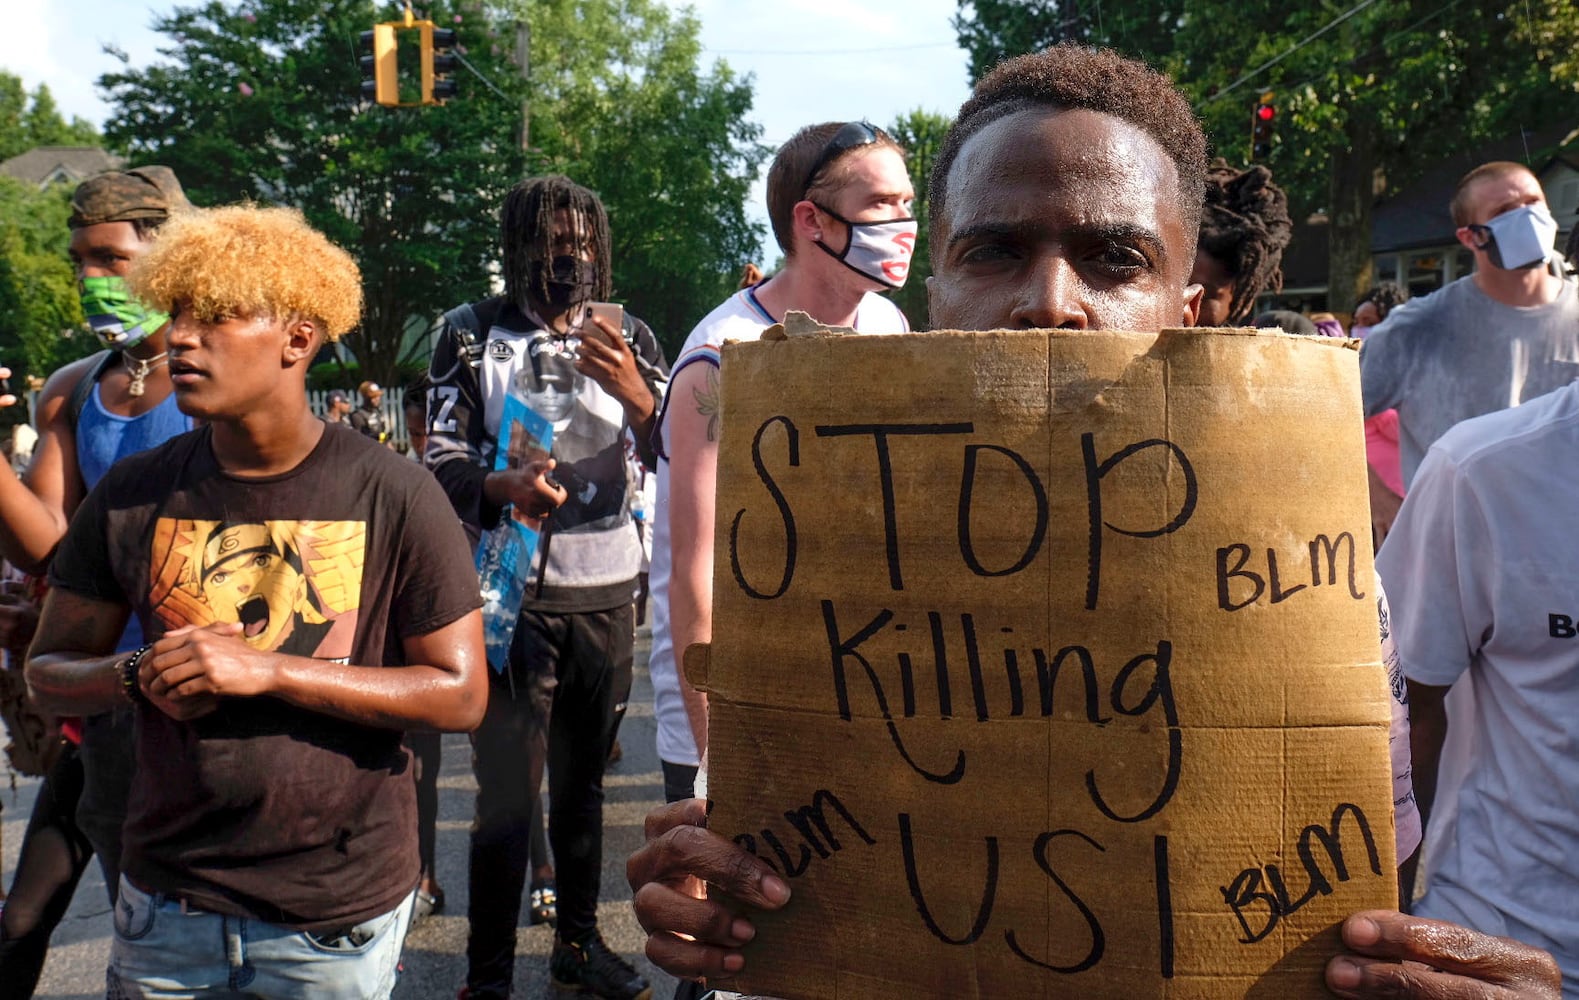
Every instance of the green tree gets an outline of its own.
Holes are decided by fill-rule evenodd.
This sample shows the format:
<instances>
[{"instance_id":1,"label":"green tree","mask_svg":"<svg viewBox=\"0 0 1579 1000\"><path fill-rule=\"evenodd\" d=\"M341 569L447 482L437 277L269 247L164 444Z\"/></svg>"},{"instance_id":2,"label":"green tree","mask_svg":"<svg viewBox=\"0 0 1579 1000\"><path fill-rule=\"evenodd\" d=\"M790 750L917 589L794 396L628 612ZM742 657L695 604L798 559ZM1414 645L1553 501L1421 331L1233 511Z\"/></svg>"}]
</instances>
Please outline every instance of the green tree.
<instances>
[{"instance_id":1,"label":"green tree","mask_svg":"<svg viewBox=\"0 0 1579 1000\"><path fill-rule=\"evenodd\" d=\"M926 279L933 273L930 259L928 187L933 164L953 119L942 114L916 109L901 115L887 130L905 150L906 165L916 193L913 209L919 228L906 286L891 296L916 329L924 329L930 325L927 304Z\"/></svg>"},{"instance_id":2,"label":"green tree","mask_svg":"<svg viewBox=\"0 0 1579 1000\"><path fill-rule=\"evenodd\" d=\"M1117 48L1166 70L1195 101L1218 155L1244 162L1251 111L1260 92L1273 91L1279 100L1278 137L1269 164L1289 193L1296 218L1320 211L1330 217L1329 306L1346 311L1369 284L1372 207L1377 196L1406 185L1443 160L1488 139L1534 123L1572 121L1579 112L1579 64L1574 59L1579 17L1568 0L1504 0L1489 6L1458 0L1372 0L1352 8L1310 0L1140 0L1104 9L1097 0L962 2L957 24L975 69L1065 37ZM1059 34L1072 21L1074 34Z\"/></svg>"},{"instance_id":3,"label":"green tree","mask_svg":"<svg viewBox=\"0 0 1579 1000\"><path fill-rule=\"evenodd\" d=\"M457 29L463 56L487 81L459 72L459 96L441 107L389 109L366 104L360 97L356 37L376 20L398 19L396 4L381 4L376 14L364 0L213 0L156 18L155 29L169 38L156 64L109 74L100 81L115 107L106 134L137 162L171 165L199 204L249 200L299 206L311 222L355 255L362 266L366 304L362 326L346 338L363 374L393 382L402 359L420 358L427 339L412 334L452 305L488 295L496 282L498 208L507 189L525 175L561 171L603 194L613 221L616 285L635 313L647 319L672 347L727 290L727 275L754 251L759 235L744 217L745 194L763 154L748 123L751 89L721 64L702 74L696 19L650 0L435 1L420 13ZM515 20L523 6L532 30L530 79L515 66ZM531 151L519 143L522 98L531 111Z\"/></svg>"},{"instance_id":4,"label":"green tree","mask_svg":"<svg viewBox=\"0 0 1579 1000\"><path fill-rule=\"evenodd\" d=\"M19 389L28 375L45 376L58 366L92 351L96 345L85 331L74 275L66 255L68 241L69 187L59 184L43 191L8 177L0 177L0 362L13 369L12 384ZM0 425L27 418L22 407L0 411Z\"/></svg>"},{"instance_id":5,"label":"green tree","mask_svg":"<svg viewBox=\"0 0 1579 1000\"><path fill-rule=\"evenodd\" d=\"M101 136L91 123L75 116L68 122L61 114L47 85L40 84L29 96L20 77L0 69L0 161L39 146L52 145L101 145Z\"/></svg>"},{"instance_id":6,"label":"green tree","mask_svg":"<svg viewBox=\"0 0 1579 1000\"><path fill-rule=\"evenodd\" d=\"M758 126L746 120L753 98L750 78L738 78L723 60L701 68L700 24L688 8L675 10L656 0L534 0L509 7L527 20L531 32L529 96L532 154L542 169L560 170L599 193L610 213L616 295L652 326L672 357L696 322L731 292L742 265L757 255L764 232L745 215L750 187L768 153Z\"/></svg>"},{"instance_id":7,"label":"green tree","mask_svg":"<svg viewBox=\"0 0 1579 1000\"><path fill-rule=\"evenodd\" d=\"M158 63L109 74L100 80L114 108L105 133L136 162L172 166L196 204L249 200L299 207L313 224L357 257L364 277L364 323L345 338L365 377L397 383L399 363L427 345L414 331L452 305L488 294L496 241L496 208L503 193L524 172L525 158L511 136L518 111L515 104L462 80L463 97L441 107L393 109L362 101L357 37L376 19L366 0L245 0L178 8L155 19L154 29L168 38ZM434 4L433 17L455 25L472 62L491 77L504 77L503 38L479 4ZM383 19L395 19L393 6L383 9Z\"/></svg>"}]
</instances>

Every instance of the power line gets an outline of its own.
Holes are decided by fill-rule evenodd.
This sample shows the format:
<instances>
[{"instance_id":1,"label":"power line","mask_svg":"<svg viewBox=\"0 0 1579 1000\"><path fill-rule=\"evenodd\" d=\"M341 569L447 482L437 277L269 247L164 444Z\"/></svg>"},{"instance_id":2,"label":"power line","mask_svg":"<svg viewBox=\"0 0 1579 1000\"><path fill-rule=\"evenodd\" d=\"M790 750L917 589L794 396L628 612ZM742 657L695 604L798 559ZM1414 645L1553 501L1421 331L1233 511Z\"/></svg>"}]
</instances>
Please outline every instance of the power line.
<instances>
[{"instance_id":1,"label":"power line","mask_svg":"<svg viewBox=\"0 0 1579 1000\"><path fill-rule=\"evenodd\" d=\"M505 100L511 99L505 94L458 52L452 51L457 60L494 93Z\"/></svg>"},{"instance_id":2,"label":"power line","mask_svg":"<svg viewBox=\"0 0 1579 1000\"><path fill-rule=\"evenodd\" d=\"M816 56L852 55L884 52L910 51L941 48L958 48L958 41L923 43L891 46L842 49L709 49L705 50L717 55Z\"/></svg>"},{"instance_id":3,"label":"power line","mask_svg":"<svg viewBox=\"0 0 1579 1000\"><path fill-rule=\"evenodd\" d=\"M1225 96L1271 67L1361 11L1377 2L1377 0L1363 0L1361 2L1298 42L1278 56L1249 71L1215 94L1209 99L1214 100Z\"/></svg>"},{"instance_id":4,"label":"power line","mask_svg":"<svg viewBox=\"0 0 1579 1000\"><path fill-rule=\"evenodd\" d=\"M1358 61L1376 53L1384 51L1392 42L1413 32L1461 5L1466 0L1453 0L1405 27L1392 32L1383 37L1381 41L1356 57L1354 61ZM1293 84L1279 84L1279 89L1289 92L1296 92L1324 77L1322 73ZM1201 101L1196 107L1198 109L1222 96L1224 92L1220 92Z\"/></svg>"}]
</instances>

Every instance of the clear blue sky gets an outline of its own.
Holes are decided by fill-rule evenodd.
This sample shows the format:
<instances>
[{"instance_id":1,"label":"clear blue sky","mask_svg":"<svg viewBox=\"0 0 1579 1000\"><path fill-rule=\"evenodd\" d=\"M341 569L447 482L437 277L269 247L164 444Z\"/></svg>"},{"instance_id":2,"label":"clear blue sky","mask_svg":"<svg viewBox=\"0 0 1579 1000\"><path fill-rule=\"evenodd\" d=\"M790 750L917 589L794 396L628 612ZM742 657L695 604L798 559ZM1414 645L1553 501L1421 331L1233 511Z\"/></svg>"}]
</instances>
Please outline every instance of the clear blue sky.
<instances>
[{"instance_id":1,"label":"clear blue sky","mask_svg":"<svg viewBox=\"0 0 1579 1000\"><path fill-rule=\"evenodd\" d=\"M739 0L693 0L710 57L724 57L736 71L755 74L755 119L764 126L767 142L780 143L802 125L816 121L864 118L883 124L916 107L952 114L968 94L965 53L957 47L950 20L956 10L956 0L789 0L768 4ZM147 28L155 13L177 6L168 0L9 0L7 20L14 43L0 55L0 67L21 76L29 88L46 82L63 110L101 124L109 112L93 85L99 75L118 66L102 49L107 43L126 51L135 67L155 61L164 39ZM765 221L760 180L750 203L753 216Z\"/></svg>"}]
</instances>

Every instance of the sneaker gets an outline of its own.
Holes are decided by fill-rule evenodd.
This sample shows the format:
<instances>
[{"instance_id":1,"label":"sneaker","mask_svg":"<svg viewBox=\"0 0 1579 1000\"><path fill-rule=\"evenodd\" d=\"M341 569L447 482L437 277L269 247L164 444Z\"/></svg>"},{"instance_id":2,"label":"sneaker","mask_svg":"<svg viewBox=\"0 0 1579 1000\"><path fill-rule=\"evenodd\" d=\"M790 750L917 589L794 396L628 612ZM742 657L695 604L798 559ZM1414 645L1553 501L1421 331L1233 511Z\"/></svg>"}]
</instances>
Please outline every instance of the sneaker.
<instances>
[{"instance_id":1,"label":"sneaker","mask_svg":"<svg viewBox=\"0 0 1579 1000\"><path fill-rule=\"evenodd\" d=\"M590 994L600 1000L651 1000L652 990L647 981L605 944L597 932L593 931L580 941L572 943L556 940L550 959L550 973L553 986L558 991Z\"/></svg>"}]
</instances>

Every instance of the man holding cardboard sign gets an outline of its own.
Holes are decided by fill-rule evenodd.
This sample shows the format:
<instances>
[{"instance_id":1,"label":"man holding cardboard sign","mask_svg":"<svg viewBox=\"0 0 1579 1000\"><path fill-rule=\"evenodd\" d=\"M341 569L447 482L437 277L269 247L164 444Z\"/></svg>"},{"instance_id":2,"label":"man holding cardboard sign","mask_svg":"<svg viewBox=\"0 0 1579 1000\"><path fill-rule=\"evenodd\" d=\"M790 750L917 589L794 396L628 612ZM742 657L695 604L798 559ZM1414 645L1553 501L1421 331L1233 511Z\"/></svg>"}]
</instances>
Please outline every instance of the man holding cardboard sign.
<instances>
[{"instance_id":1,"label":"man holding cardboard sign","mask_svg":"<svg viewBox=\"0 0 1579 1000\"><path fill-rule=\"evenodd\" d=\"M834 675L848 681L839 698L852 691L868 708L881 676L892 677L898 648L898 681L888 689L890 705L881 709L894 745L866 766L864 785L840 784L836 790L887 802L920 779L946 788L965 773L991 791L979 804L982 810L1048 814L1097 809L1113 823L1154 822L1159 846L1155 870L1124 872L1114 866L1115 855L1127 855L1136 837L1115 832L1118 826L1048 829L1036 842L1032 855L1042 874L1029 873L1045 891L1044 909L1061 908L1080 931L1079 940L1005 930L995 918L991 899L981 897L983 862L980 839L969 855L946 859L938 825L950 817L901 815L896 835L824 793L810 800L807 808L784 813L794 830L797 816L819 835L812 851L795 856L801 840L779 855L765 829L745 848L701 828L708 820L702 802L682 803L648 817L649 843L628 864L639 918L651 934L647 952L656 962L681 975L736 976L747 964L739 949L757 935L756 925L717 901L698 901L685 894L687 877L698 876L741 904L764 910L779 910L790 897L789 883L779 874L819 866L869 866L874 877L887 874L890 857L867 853L878 836L903 843L909 894L900 888L892 912L925 923L933 936L961 949L915 948L865 934L842 918L866 902L816 897L801 902L851 929L848 937L820 953L803 953L805 962L834 972L819 996L896 996L892 984L931 974L935 984L912 992L936 992L942 983L998 982L1003 970L959 968L984 953L964 950L978 942L1021 959L1025 988L1016 995L1056 995L1058 977L1078 975L1085 995L1108 994L1125 985L1152 982L1171 995L1228 995L1235 978L1248 982L1243 992L1255 995L1260 983L1230 956L1193 953L1194 968L1216 968L1239 974L1213 984L1210 974L1174 978L1172 941L1203 940L1204 912L1187 901L1205 897L1200 884L1233 874L1204 869L1200 858L1216 855L1209 834L1175 838L1171 861L1166 847L1174 821L1207 830L1198 804L1189 816L1166 808L1174 790L1197 779L1201 765L1180 760L1178 706L1222 714L1237 706L1256 711L1241 691L1222 685L1213 704L1192 674L1219 669L1199 659L1169 661L1174 647L1139 634L1128 634L1119 622L1102 635L1083 636L1080 614L1103 601L1153 616L1158 601L1168 609L1199 601L1202 596L1165 574L1150 581L1153 597L1145 598L1144 574L1098 580L1096 545L1104 538L1114 545L1158 538L1159 567L1167 564L1170 547L1187 545L1184 534L1165 538L1206 503L1203 484L1221 484L1224 475L1194 474L1184 453L1201 460L1202 452L1159 436L1112 453L1074 437L1076 480L1084 446L1086 476L1098 479L1091 503L1111 502L1093 522L1091 559L1078 561L1079 586L1068 586L1053 573L1028 585L1067 591L1070 608L1050 621L1067 623L1068 645L1055 655L1070 676L1085 672L1090 742L1102 741L1083 784L1050 780L1064 765L1049 734L1045 761L1028 754L1020 766L1028 776L1017 799L1012 773L982 775L976 760L985 733L1033 713L1039 679L1053 676L1038 658L1034 674L1029 639L1004 638L1010 627L985 615L938 616L939 622L917 621L917 636L907 641L892 634L905 620L858 615L824 600L830 644L837 644ZM1204 142L1186 104L1165 79L1111 53L1060 47L1005 64L978 85L976 95L962 110L934 169L932 195L936 274L930 286L933 320L941 327L959 330L1159 330L1195 322L1200 289L1187 283L1199 214ZM1132 405L1142 380L1100 358L1100 347L1079 358L1066 336L981 338L980 366L962 374L990 387L1027 388L1026 395L979 393L977 421L1008 429L1031 446L1017 451L1012 440L984 446L962 436L953 447L972 448L982 480L998 490L1017 473L1023 480L1021 501L1001 507L1003 524L970 517L965 488L960 487L959 546L973 572L949 574L914 555L927 540L886 530L895 522L890 512L921 501L920 485L889 471L888 456L910 446L893 427L840 428L838 400L796 432L789 421L759 433L763 465L779 477L792 476L802 450L845 436L875 448L882 471L882 503L874 501L867 520L849 532L873 530L890 540L886 557L870 561L887 574L869 600L901 602L904 586L981 590L982 578L1010 574L1024 567L1002 543L1026 523L1057 524L1058 516L1016 518L1027 511L1058 514L1069 482L1041 476L1013 456L1028 455L1041 465L1065 443L1061 437L1037 437L1045 411L1026 421L1002 402L1032 398L1036 380L1058 378L1057 419L1066 424L1068 412L1097 413ZM1351 953L1334 959L1326 968L1327 986L1344 996L1556 996L1557 977L1548 955L1515 943L1383 910L1369 910L1345 921L1342 940ZM1351 790L1337 783L1288 795L1279 775L1273 778L1272 810L1302 810L1326 793L1338 804L1325 835L1310 831L1330 818L1311 815L1299 853L1307 867L1288 885L1307 894L1292 900L1282 877L1267 865L1261 909L1237 906L1227 890L1217 906L1228 903L1242 919L1244 944L1259 941L1276 929L1303 942L1338 918L1319 902L1341 881L1370 886L1359 898L1378 903L1386 898L1386 869L1392 860L1390 838L1371 836L1351 802L1361 802L1384 830L1388 806L1384 792L1368 785L1360 798L1338 801ZM1349 538L1348 572L1326 573L1310 586L1298 583L1286 560L1281 585L1268 550L1249 598L1245 562L1220 575L1219 607L1224 614L1261 615L1261 628L1279 619L1269 605L1291 599L1322 607L1303 624L1318 630L1335 663L1361 665L1376 652L1363 653L1366 605L1363 545L1356 549ZM1376 669L1345 682L1349 702L1367 704L1364 722L1340 719L1346 698L1327 705L1319 688L1289 689L1285 710L1305 718L1332 711L1331 732L1312 732L1310 740L1351 740L1345 767L1382 773L1366 755L1385 759L1386 725L1374 711L1386 692L1364 690L1357 677L1381 677ZM1109 338L1116 346L1155 340L1157 350L1132 356L1138 372L1161 365L1175 374L1211 372L1217 353L1246 357L1248 341L1232 337L1145 337L1126 335ZM1017 902L1022 916L1036 902L1017 873L1026 867L1019 840L1003 839L1002 865L1017 874L997 879L997 841L988 839L985 883L998 888L1000 909ZM1119 881L1101 889L1108 941L1145 940L1161 949L1148 975L1128 952L1100 967L1104 927L1089 905L1092 873L1100 867ZM927 648L930 631L938 648L967 649L953 661L953 719L945 708L941 724L911 721L913 705L939 705L948 689L942 655ZM742 550L736 580L772 596L780 581ZM1181 400L1212 398L1210 394L1193 396L1190 384L1150 381L1154 413L1167 415L1171 391ZM791 514L782 507L784 530L774 557L818 546L825 557L827 541L790 531ZM968 337L950 336L928 349L923 340L908 341L916 366L927 365L927 353L954 353ZM1252 816L1224 807L1216 838L1233 842ZM1309 854L1318 841L1330 852L1332 881L1318 889ZM1264 762L1270 770L1287 763L1287 747L1270 746L1267 757L1233 763L1247 774ZM1343 373L1338 348L1298 345L1323 354L1319 367L1335 377ZM1148 752L1161 762L1156 774L1142 767L1124 788L1121 765L1144 761ZM1297 353L1293 341L1268 341L1268 362L1278 364ZM1345 494L1363 515L1364 482L1358 474L1344 482ZM1112 892L1130 881L1146 890L1128 906ZM1319 968L1319 956L1298 949L1286 956L1303 968ZM1205 747L1214 739L1210 727L1191 731L1189 747ZM1189 642L1211 645L1213 626L1189 630ZM844 478L864 489L871 459ZM793 601L779 604L774 628L799 610ZM857 739L856 728L825 727L832 739ZM1133 645L1116 663L1097 647ZM965 430L940 423L925 430L936 438ZM956 520L952 503L942 504L937 522L946 525ZM1089 381L1066 374L1084 364L1098 370ZM851 560L850 574L863 580L873 567ZM949 866L923 871L914 859L925 856ZM1040 787L1068 789L1055 803L1036 790ZM872 393L882 405L898 405L889 395L874 385ZM1221 400L1223 405L1253 410L1255 400ZM1344 623L1341 630L1324 629L1329 610ZM760 958L782 968L787 956L783 951ZM746 753L771 754L776 750L769 739ZM911 404L929 419L938 416L920 399ZM1243 499L1219 488L1215 504ZM794 693L801 677L782 678L781 687ZM737 519L723 531L759 530ZM1285 418L1269 439L1298 426ZM1357 379L1346 372L1357 415ZM714 771L739 770L720 755ZM1088 644L1095 655L1087 658L1069 651ZM823 728L823 720L808 712L805 725ZM1043 352L1040 364L1023 364L1035 349ZM1262 683L1264 677L1241 676L1246 688ZM830 764L827 788L843 775ZM973 824L978 818L962 811L954 821ZM1217 549L1219 561L1236 550L1230 544ZM971 653L990 644L992 660ZM1146 450L1149 456L1126 469L1125 463ZM1159 941L1155 919L1168 913ZM754 508L749 516L772 519L771 508L761 514ZM895 728L902 704L906 729ZM886 657L881 665L872 651L880 646ZM1341 544L1328 538L1329 557ZM1008 656L1018 648L1026 653L1019 661ZM857 352L883 349L851 344ZM1033 554L1042 535L1024 548ZM1150 462L1152 479L1139 471ZM1339 849L1340 822L1347 838ZM982 724L971 730L971 712ZM1059 753L1071 744L1060 736ZM1023 691L1012 678L1026 677ZM989 924L996 938L981 935ZM764 782L784 775L763 773ZM1158 469L1166 485L1156 488ZM950 880L949 867L963 877ZM1285 865L1292 876L1297 860Z\"/></svg>"}]
</instances>

